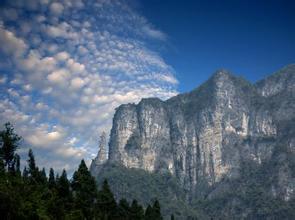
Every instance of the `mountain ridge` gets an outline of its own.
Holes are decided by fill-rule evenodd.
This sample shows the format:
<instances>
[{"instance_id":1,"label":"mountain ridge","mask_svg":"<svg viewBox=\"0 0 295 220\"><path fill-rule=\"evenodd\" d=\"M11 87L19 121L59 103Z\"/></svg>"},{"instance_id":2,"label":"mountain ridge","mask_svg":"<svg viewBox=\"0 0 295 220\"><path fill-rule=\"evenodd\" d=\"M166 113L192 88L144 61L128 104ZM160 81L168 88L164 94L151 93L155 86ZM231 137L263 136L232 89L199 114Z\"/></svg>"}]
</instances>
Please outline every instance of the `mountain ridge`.
<instances>
[{"instance_id":1,"label":"mountain ridge","mask_svg":"<svg viewBox=\"0 0 295 220\"><path fill-rule=\"evenodd\" d=\"M225 70L216 71L207 81L189 93L180 94L165 101L155 98L142 99L138 104L125 104L117 108L114 116L109 145L109 156L108 163L116 163L128 168L144 170L151 173L167 173L176 178L180 187L185 191L187 203L191 203L197 198L217 198L222 187L228 188L230 184L225 184L223 180L228 180L232 184L245 176L243 168L245 164L252 164L258 171L270 163L275 169L263 181L271 181L270 185L265 186L265 194L287 202L294 198L295 182L293 163L283 161L277 165L271 164L272 158L286 157L286 152L290 152L293 159L295 138L294 128L295 104L294 88L295 82L295 65L289 65L263 80L253 84L242 78L236 76ZM101 174L93 168L92 173L95 177ZM280 154L278 150L282 144L285 148ZM254 175L250 178L260 178Z\"/></svg>"}]
</instances>

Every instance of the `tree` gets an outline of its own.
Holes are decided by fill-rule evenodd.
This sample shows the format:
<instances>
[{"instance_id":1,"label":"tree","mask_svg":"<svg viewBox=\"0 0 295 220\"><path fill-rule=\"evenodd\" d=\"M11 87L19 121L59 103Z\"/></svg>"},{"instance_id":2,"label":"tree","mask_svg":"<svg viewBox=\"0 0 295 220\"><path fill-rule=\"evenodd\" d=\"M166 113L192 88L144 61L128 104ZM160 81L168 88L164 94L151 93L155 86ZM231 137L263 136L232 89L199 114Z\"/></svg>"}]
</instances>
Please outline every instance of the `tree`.
<instances>
[{"instance_id":1,"label":"tree","mask_svg":"<svg viewBox=\"0 0 295 220\"><path fill-rule=\"evenodd\" d=\"M23 179L27 179L29 175L29 173L26 166L25 166L23 170L23 175L22 173Z\"/></svg>"},{"instance_id":2,"label":"tree","mask_svg":"<svg viewBox=\"0 0 295 220\"><path fill-rule=\"evenodd\" d=\"M102 187L102 189L98 192L97 199L97 207L99 211L103 216L103 218L111 218L116 216L117 214L117 206L113 193L112 193L108 184L107 180L104 180Z\"/></svg>"},{"instance_id":3,"label":"tree","mask_svg":"<svg viewBox=\"0 0 295 220\"><path fill-rule=\"evenodd\" d=\"M65 199L69 199L71 194L70 191L70 183L67 177L67 174L65 170L63 170L61 175L58 179L57 184L57 189L59 196L60 197Z\"/></svg>"},{"instance_id":4,"label":"tree","mask_svg":"<svg viewBox=\"0 0 295 220\"><path fill-rule=\"evenodd\" d=\"M31 178L32 179L36 181L36 180L38 169L36 166L35 159L32 149L29 149L28 155L29 159L27 160L28 164L28 172Z\"/></svg>"},{"instance_id":5,"label":"tree","mask_svg":"<svg viewBox=\"0 0 295 220\"><path fill-rule=\"evenodd\" d=\"M39 173L38 178L38 182L42 184L46 184L47 182L47 177L46 172L44 167Z\"/></svg>"},{"instance_id":6,"label":"tree","mask_svg":"<svg viewBox=\"0 0 295 220\"><path fill-rule=\"evenodd\" d=\"M125 220L129 219L130 212L130 208L129 204L126 199L122 199L119 201L118 208L118 214L119 218Z\"/></svg>"},{"instance_id":7,"label":"tree","mask_svg":"<svg viewBox=\"0 0 295 220\"><path fill-rule=\"evenodd\" d=\"M0 158L0 176L6 175L5 174L5 168L3 160Z\"/></svg>"},{"instance_id":8,"label":"tree","mask_svg":"<svg viewBox=\"0 0 295 220\"><path fill-rule=\"evenodd\" d=\"M17 154L15 154L14 158L15 170L18 175L22 174L21 173L20 168L20 156Z\"/></svg>"},{"instance_id":9,"label":"tree","mask_svg":"<svg viewBox=\"0 0 295 220\"><path fill-rule=\"evenodd\" d=\"M55 188L56 184L55 180L55 176L53 168L50 168L49 174L48 185L49 189L51 189Z\"/></svg>"},{"instance_id":10,"label":"tree","mask_svg":"<svg viewBox=\"0 0 295 220\"><path fill-rule=\"evenodd\" d=\"M144 218L145 220L149 220L153 218L153 210L151 206L149 204L146 209Z\"/></svg>"},{"instance_id":11,"label":"tree","mask_svg":"<svg viewBox=\"0 0 295 220\"><path fill-rule=\"evenodd\" d=\"M153 219L156 220L162 220L163 218L161 215L161 213L160 204L158 200L157 199L154 203L152 208L153 212Z\"/></svg>"},{"instance_id":12,"label":"tree","mask_svg":"<svg viewBox=\"0 0 295 220\"><path fill-rule=\"evenodd\" d=\"M133 200L130 211L130 220L140 220L144 219L144 211L142 206L138 204L137 200Z\"/></svg>"},{"instance_id":13,"label":"tree","mask_svg":"<svg viewBox=\"0 0 295 220\"><path fill-rule=\"evenodd\" d=\"M159 200L156 200L153 205L152 208L149 204L147 207L145 213L145 220L153 219L154 220L161 220L163 219L161 215L160 206L159 202L157 201Z\"/></svg>"},{"instance_id":14,"label":"tree","mask_svg":"<svg viewBox=\"0 0 295 220\"><path fill-rule=\"evenodd\" d=\"M91 175L86 165L84 160L82 160L77 171L74 172L73 179L71 184L73 191L75 203L77 207L76 208L81 210L83 214L86 219L92 219L92 218L94 214L94 202L96 197L97 191L97 189L96 184L94 179Z\"/></svg>"},{"instance_id":15,"label":"tree","mask_svg":"<svg viewBox=\"0 0 295 220\"><path fill-rule=\"evenodd\" d=\"M64 219L66 214L67 213L71 210L72 198L72 194L70 188L70 183L67 177L67 174L65 170L63 170L61 175L60 178L57 174L56 181L56 190L52 191L51 194L51 198L48 203L48 209L50 212L54 212L55 213L50 213L53 219Z\"/></svg>"},{"instance_id":16,"label":"tree","mask_svg":"<svg viewBox=\"0 0 295 220\"><path fill-rule=\"evenodd\" d=\"M19 143L21 139L21 137L16 134L12 125L8 122L9 123L5 123L5 130L1 131L0 134L0 145L1 143L0 152L0 159L4 161L4 166L8 169L6 170L10 171L14 169L14 158L16 149L19 147Z\"/></svg>"},{"instance_id":17,"label":"tree","mask_svg":"<svg viewBox=\"0 0 295 220\"><path fill-rule=\"evenodd\" d=\"M173 213L171 216L171 220L174 220L175 219Z\"/></svg>"}]
</instances>

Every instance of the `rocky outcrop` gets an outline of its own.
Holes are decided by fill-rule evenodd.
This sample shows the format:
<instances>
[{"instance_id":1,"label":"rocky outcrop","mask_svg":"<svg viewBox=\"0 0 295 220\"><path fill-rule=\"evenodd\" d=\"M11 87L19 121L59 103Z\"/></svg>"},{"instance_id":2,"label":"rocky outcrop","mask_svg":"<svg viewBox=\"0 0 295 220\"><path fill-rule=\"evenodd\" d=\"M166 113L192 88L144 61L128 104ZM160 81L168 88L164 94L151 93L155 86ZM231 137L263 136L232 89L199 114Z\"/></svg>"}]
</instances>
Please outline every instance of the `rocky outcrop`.
<instances>
[{"instance_id":1,"label":"rocky outcrop","mask_svg":"<svg viewBox=\"0 0 295 220\"><path fill-rule=\"evenodd\" d=\"M99 140L99 148L98 153L94 160L92 161L91 165L90 170L95 173L99 173L100 169L100 166L106 162L108 158L107 147L106 134L107 133L103 132L102 133Z\"/></svg>"},{"instance_id":2,"label":"rocky outcrop","mask_svg":"<svg viewBox=\"0 0 295 220\"><path fill-rule=\"evenodd\" d=\"M126 104L118 107L114 116L109 145L109 162L118 163L128 168L137 168L152 172L168 172L177 178L182 186L187 192L187 196L189 200L198 193L199 185L213 186L225 178L236 178L241 175L240 170L242 161L250 161L258 165L273 158L273 153L279 143L287 146L290 152L294 153L294 123L295 99L294 95L295 79L295 65L290 65L271 76L253 85L244 79L233 75L225 70L218 71L206 82L198 88L189 93L182 94L165 101L155 98L143 99L137 104ZM282 162L282 166L277 168L277 178L272 187L272 193L287 200L294 196L295 184L293 173L286 164ZM94 169L96 165L92 165L92 174L97 175Z\"/></svg>"}]
</instances>

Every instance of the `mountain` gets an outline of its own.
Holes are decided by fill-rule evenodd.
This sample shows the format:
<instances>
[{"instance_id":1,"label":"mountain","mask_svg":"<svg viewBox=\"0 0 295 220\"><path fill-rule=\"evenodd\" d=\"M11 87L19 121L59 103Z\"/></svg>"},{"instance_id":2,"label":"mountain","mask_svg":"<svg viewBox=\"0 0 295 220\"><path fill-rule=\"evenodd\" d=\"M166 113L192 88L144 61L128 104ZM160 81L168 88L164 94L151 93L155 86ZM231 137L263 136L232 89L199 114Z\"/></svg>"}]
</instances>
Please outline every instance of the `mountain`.
<instances>
[{"instance_id":1,"label":"mountain","mask_svg":"<svg viewBox=\"0 0 295 220\"><path fill-rule=\"evenodd\" d=\"M165 212L176 211L179 218L186 216L199 216L218 217L224 219L254 219L267 218L271 219L284 218L283 212L287 220L292 213L286 212L294 202L295 191L295 64L285 67L276 73L254 84L240 77L235 76L225 70L219 70L206 82L191 92L175 96L165 101L155 98L142 99L138 104L126 104L119 106L116 110L110 135L108 159L101 164L94 160L91 167L92 174L99 179L106 176L110 177L116 195L120 197L124 190L118 188L120 184L114 177L107 175L114 172L118 175L127 175L122 177L125 181L130 181L130 176L134 175L141 179L135 178L129 187L129 192L137 184L138 189L132 192L144 191L148 185L140 185L143 177L137 174L144 172L147 181L157 175L159 184L163 184L168 191L165 196L162 192L151 195L160 197L172 199L173 203L177 205L175 209L163 207ZM272 212L269 204L261 204L255 200L256 193L260 199L264 198L275 204L283 205L282 212L276 213ZM147 204L152 196L147 196L138 199ZM171 180L173 184L165 182L165 178ZM253 203L249 195L258 203ZM253 206L262 206L261 210ZM181 205L186 208L177 209ZM222 207L218 206L223 203Z\"/></svg>"}]
</instances>

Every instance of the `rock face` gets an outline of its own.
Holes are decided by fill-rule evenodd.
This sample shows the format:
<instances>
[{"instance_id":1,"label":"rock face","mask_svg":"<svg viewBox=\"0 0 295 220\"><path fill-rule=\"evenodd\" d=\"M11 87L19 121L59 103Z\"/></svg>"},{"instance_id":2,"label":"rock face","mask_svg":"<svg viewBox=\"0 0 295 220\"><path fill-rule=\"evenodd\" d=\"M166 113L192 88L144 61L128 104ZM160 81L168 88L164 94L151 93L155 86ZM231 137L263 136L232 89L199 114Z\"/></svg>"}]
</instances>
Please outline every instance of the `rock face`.
<instances>
[{"instance_id":1,"label":"rock face","mask_svg":"<svg viewBox=\"0 0 295 220\"><path fill-rule=\"evenodd\" d=\"M187 192L187 199L191 199L197 194L200 185L212 186L220 182L224 178L236 178L240 176L241 162L250 161L258 165L271 159L276 146L280 144L286 146L289 152L295 153L295 65L289 65L266 79L253 84L224 70L217 71L207 82L191 92L182 94L165 101L155 98L142 99L138 104L127 104L117 107L113 120L113 124L110 136L108 161L121 164L128 168L137 168L152 172L169 172L179 180L181 185ZM278 178L273 182L271 193L286 200L294 196L295 184L293 173L284 162L276 171ZM96 176L95 167L99 165L99 159L95 159L91 167L92 174Z\"/></svg>"},{"instance_id":2,"label":"rock face","mask_svg":"<svg viewBox=\"0 0 295 220\"><path fill-rule=\"evenodd\" d=\"M107 150L106 133L104 132L103 131L100 137L99 144L99 150L97 155L93 161L92 161L91 165L90 170L92 170L92 172L98 173L100 169L100 166L106 162L108 158Z\"/></svg>"}]
</instances>

